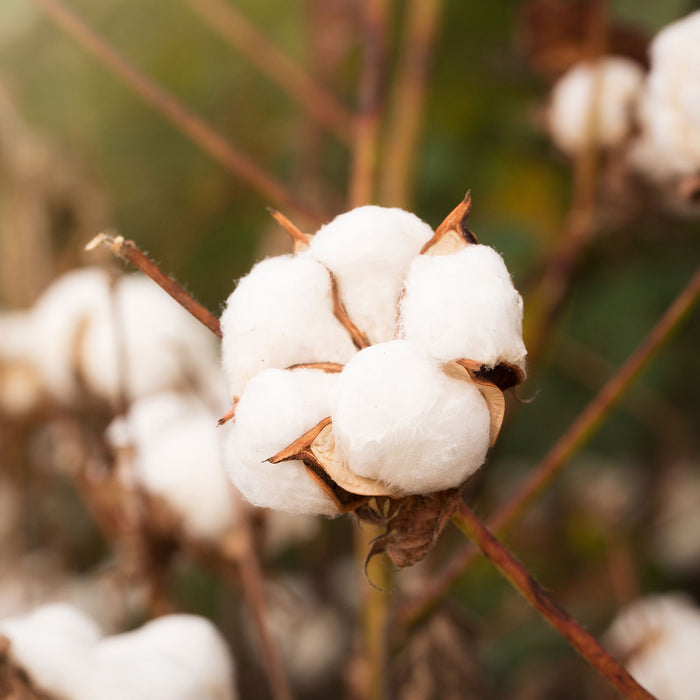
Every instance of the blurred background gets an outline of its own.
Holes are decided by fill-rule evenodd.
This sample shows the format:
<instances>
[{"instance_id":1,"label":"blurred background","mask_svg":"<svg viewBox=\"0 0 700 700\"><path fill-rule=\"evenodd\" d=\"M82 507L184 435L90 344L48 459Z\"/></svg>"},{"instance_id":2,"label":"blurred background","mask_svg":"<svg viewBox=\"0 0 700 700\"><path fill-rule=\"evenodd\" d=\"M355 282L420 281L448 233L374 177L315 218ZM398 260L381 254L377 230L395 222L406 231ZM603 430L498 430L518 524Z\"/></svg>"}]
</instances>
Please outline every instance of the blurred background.
<instances>
[{"instance_id":1,"label":"blurred background","mask_svg":"<svg viewBox=\"0 0 700 700\"><path fill-rule=\"evenodd\" d=\"M347 208L353 163L350 115L358 103L365 37L360 3L349 0L226 2L329 92L343 109L331 128L255 66L255 54L270 53L259 41L247 50L229 41L197 0L70 0L69 6L146 75L221 133L271 177L284 183L300 208L266 195L208 155L63 30L33 0L4 0L0 5L0 309L29 309L52 281L73 268L98 262L118 271L125 266L82 248L99 231L112 230L134 240L217 316L237 280L262 256L292 251L285 235L265 210L273 205L309 232ZM444 2L436 30L421 115L396 88L406 58L407 2L389 8L385 120L380 134L379 183L371 202L408 208L435 228L470 188L473 200L470 229L503 255L519 289L534 309L529 333L538 338L527 381L517 392L530 403L509 405L506 424L488 465L468 486L470 502L484 518L498 507L644 337L694 272L700 257L700 212L665 207L621 180L613 157L598 165L592 196L596 222L545 332L538 326L539 283L570 222L579 167L554 146L545 129L548 96L554 79L594 50L584 31L592 2L514 2ZM553 595L599 637L618 609L641 594L679 589L700 598L700 463L697 404L700 327L695 316L682 326L604 424L506 542ZM137 579L121 580L111 544L61 463L72 443L48 434L46 407L18 415L6 408L0 418L0 474L9 506L0 506L0 616L12 615L53 597L78 601L78 594L48 589L62 577L73 586L98 579L116 632L150 616ZM479 559L459 581L437 616L398 643L392 673L396 697L602 698L595 674L525 605L488 563ZM308 522L306 534L260 550L279 619L273 618L298 697L331 697L351 687L359 573L352 562L351 518ZM198 558L181 553L170 561L164 596L168 608L203 614L218 624L238 658L241 697L266 697L268 687L237 587ZM648 41L660 28L699 7L689 0L612 0L605 5L608 44L644 63ZM471 663L436 675L442 684L417 696L407 694L419 667L447 638ZM430 560L396 575L396 601L403 599L462 546L460 535L448 527ZM416 115L423 127L396 170L391 136ZM304 658L294 660L294 638L308 629L315 633ZM304 614L291 619L303 600Z\"/></svg>"}]
</instances>

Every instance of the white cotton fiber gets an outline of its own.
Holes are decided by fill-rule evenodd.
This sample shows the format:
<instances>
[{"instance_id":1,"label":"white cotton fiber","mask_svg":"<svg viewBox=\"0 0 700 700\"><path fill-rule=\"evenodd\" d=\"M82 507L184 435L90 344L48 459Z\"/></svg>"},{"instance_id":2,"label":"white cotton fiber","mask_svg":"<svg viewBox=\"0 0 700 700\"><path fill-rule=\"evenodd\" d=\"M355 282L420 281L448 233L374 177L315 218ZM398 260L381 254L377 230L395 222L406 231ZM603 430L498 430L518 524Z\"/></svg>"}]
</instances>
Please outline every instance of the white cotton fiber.
<instances>
[{"instance_id":1,"label":"white cotton fiber","mask_svg":"<svg viewBox=\"0 0 700 700\"><path fill-rule=\"evenodd\" d=\"M619 145L625 140L632 130L635 104L643 85L644 73L637 63L622 57L608 56L594 63L582 63L575 66L559 79L552 92L548 116L548 126L552 139L561 150L570 155L574 155L590 145L609 148Z\"/></svg>"},{"instance_id":2,"label":"white cotton fiber","mask_svg":"<svg viewBox=\"0 0 700 700\"><path fill-rule=\"evenodd\" d=\"M483 463L489 446L489 412L486 402L474 384L447 375L439 362L411 343L399 340L373 346L358 353L342 372L332 417L337 452L348 468L356 474L383 482L405 494L428 493L458 486Z\"/></svg>"},{"instance_id":3,"label":"white cotton fiber","mask_svg":"<svg viewBox=\"0 0 700 700\"><path fill-rule=\"evenodd\" d=\"M52 696L74 700L215 700L232 700L236 695L233 686L233 668L225 642L210 622L190 615L167 616L148 624L136 631L104 638L93 621L75 608L64 604L51 604L24 616L0 621L0 633L11 639L10 653L14 661L25 670L35 685Z\"/></svg>"},{"instance_id":4,"label":"white cotton fiber","mask_svg":"<svg viewBox=\"0 0 700 700\"><path fill-rule=\"evenodd\" d=\"M290 371L272 369L261 372L248 382L236 408L235 422L226 441L225 452L227 470L234 484L246 499L257 506L297 513L337 515L338 511L331 499L308 474L302 462L297 460L272 464L266 461L299 438L331 413L329 394L338 381L339 375L325 373L319 370L301 369Z\"/></svg>"},{"instance_id":5,"label":"white cotton fiber","mask_svg":"<svg viewBox=\"0 0 700 700\"><path fill-rule=\"evenodd\" d=\"M700 611L693 601L682 594L650 595L635 601L619 612L606 635L606 642L617 657L625 659L625 665L633 677L651 693L662 700L697 700L700 677L698 670L698 651L700 647Z\"/></svg>"},{"instance_id":6,"label":"white cotton fiber","mask_svg":"<svg viewBox=\"0 0 700 700\"><path fill-rule=\"evenodd\" d=\"M356 351L348 332L334 316L330 277L326 268L308 255L285 255L266 259L254 266L250 273L241 279L233 293L228 297L226 308L221 317L222 339L222 362L232 396L239 396L248 380L259 371L266 369L282 369L295 364L326 361L344 364Z\"/></svg>"},{"instance_id":7,"label":"white cotton fiber","mask_svg":"<svg viewBox=\"0 0 700 700\"><path fill-rule=\"evenodd\" d=\"M641 132L632 152L632 163L650 179L661 181L670 178L695 174L700 170L700 10L688 16L667 26L653 40L650 51L651 67L641 103L640 114Z\"/></svg>"},{"instance_id":8,"label":"white cotton fiber","mask_svg":"<svg viewBox=\"0 0 700 700\"><path fill-rule=\"evenodd\" d=\"M114 401L124 392L127 398L132 399L162 390L209 383L210 371L217 366L217 346L212 334L182 308L152 281L141 275L127 275L112 283L104 270L88 268L70 273L57 280L38 301L33 311L35 331L35 357L48 390L60 401L73 401L79 393L76 370L91 392L104 399Z\"/></svg>"},{"instance_id":9,"label":"white cotton fiber","mask_svg":"<svg viewBox=\"0 0 700 700\"><path fill-rule=\"evenodd\" d=\"M232 660L225 641L212 623L205 619L194 615L178 614L168 615L148 623L135 631L107 638L98 645L98 659L105 669L113 665L117 667L142 659L152 665L164 666L164 670L178 669L178 674L184 677L185 682L200 693L200 697L212 700L232 700L235 696L233 685L234 670ZM165 698L162 687L164 679L156 676L151 678L156 685L158 696ZM181 697L183 688L173 683L174 697ZM140 696L146 697L146 688L133 683ZM144 665L142 678L151 676ZM123 669L129 674L128 668Z\"/></svg>"},{"instance_id":10,"label":"white cotton fiber","mask_svg":"<svg viewBox=\"0 0 700 700\"><path fill-rule=\"evenodd\" d=\"M492 248L482 245L470 245L455 254L439 256L422 255L414 260L407 275L400 313L401 323L400 336L419 345L440 360L470 359L492 367L503 361L523 367L526 351L522 338L523 300L515 288L501 256Z\"/></svg>"},{"instance_id":11,"label":"white cotton fiber","mask_svg":"<svg viewBox=\"0 0 700 700\"><path fill-rule=\"evenodd\" d=\"M166 392L141 399L132 405L126 418L114 421L108 430L108 438L114 447L123 447L131 443L135 448L132 473L136 481L144 490L163 499L181 519L186 532L192 536L215 540L224 535L236 522L238 497L227 478L223 463L221 431L216 426L217 416L196 398L174 392Z\"/></svg>"},{"instance_id":12,"label":"white cotton fiber","mask_svg":"<svg viewBox=\"0 0 700 700\"><path fill-rule=\"evenodd\" d=\"M384 208L376 206L363 206L340 215L319 230L311 241L309 253L325 264L336 277L341 298L350 317L357 327L368 336L371 343L386 342L394 337L398 301L403 285L403 279L411 261L433 235L432 228L413 214L397 208Z\"/></svg>"}]
</instances>

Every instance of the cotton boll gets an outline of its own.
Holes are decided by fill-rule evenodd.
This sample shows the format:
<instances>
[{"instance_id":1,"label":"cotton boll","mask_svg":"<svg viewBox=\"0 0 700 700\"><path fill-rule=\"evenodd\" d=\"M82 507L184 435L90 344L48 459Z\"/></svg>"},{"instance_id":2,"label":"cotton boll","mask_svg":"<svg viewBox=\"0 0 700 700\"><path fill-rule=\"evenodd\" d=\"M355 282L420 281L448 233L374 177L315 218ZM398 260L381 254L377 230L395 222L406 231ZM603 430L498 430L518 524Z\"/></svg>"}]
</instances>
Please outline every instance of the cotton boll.
<instances>
[{"instance_id":1,"label":"cotton boll","mask_svg":"<svg viewBox=\"0 0 700 700\"><path fill-rule=\"evenodd\" d=\"M238 509L238 497L227 478L223 463L220 441L222 437L216 426L216 416L195 398L173 392L166 392L141 399L132 405L126 418L113 422L108 430L108 439L114 447L124 447L131 443L136 447L133 459L133 476L138 484L148 492L162 498L182 520L185 530L193 536L215 541L234 526Z\"/></svg>"},{"instance_id":2,"label":"cotton boll","mask_svg":"<svg viewBox=\"0 0 700 700\"><path fill-rule=\"evenodd\" d=\"M319 370L303 369L288 371L273 369L259 373L249 381L236 408L235 422L226 441L225 454L227 471L235 485L245 498L255 505L296 513L337 515L338 511L332 500L310 477L301 461L295 460L272 465L267 460L291 444L331 413L329 395L338 380L338 374L327 374Z\"/></svg>"},{"instance_id":3,"label":"cotton boll","mask_svg":"<svg viewBox=\"0 0 700 700\"><path fill-rule=\"evenodd\" d=\"M232 396L239 396L248 380L260 370L274 368L281 369L297 364L324 361L343 364L354 354L355 348L347 331L334 316L330 276L326 268L308 255L294 256L288 255L267 259L257 264L246 277L242 278L229 298L221 318L222 336L222 362Z\"/></svg>"},{"instance_id":4,"label":"cotton boll","mask_svg":"<svg viewBox=\"0 0 700 700\"><path fill-rule=\"evenodd\" d=\"M376 206L363 206L338 216L331 222L321 228L311 241L309 252L331 270L337 279L340 296L351 319L368 337L371 343L386 342L394 337L397 307L403 284L403 279L411 261L433 235L432 229L415 215L397 208L384 208Z\"/></svg>"},{"instance_id":5,"label":"cotton boll","mask_svg":"<svg viewBox=\"0 0 700 700\"><path fill-rule=\"evenodd\" d=\"M591 145L608 148L620 145L631 132L634 107L643 84L644 74L640 66L629 59L610 56L601 59L595 63L579 64L570 69L553 87L548 117L548 126L552 139L561 150L570 155L574 155Z\"/></svg>"},{"instance_id":6,"label":"cotton boll","mask_svg":"<svg viewBox=\"0 0 700 700\"><path fill-rule=\"evenodd\" d=\"M700 170L700 81L700 10L662 29L652 42L650 51L651 68L644 92L640 110L641 134L631 154L632 163L645 175L653 180L658 181L695 174Z\"/></svg>"},{"instance_id":7,"label":"cotton boll","mask_svg":"<svg viewBox=\"0 0 700 700\"><path fill-rule=\"evenodd\" d=\"M626 659L625 666L638 682L658 698L665 700L697 700L700 677L698 670L698 650L700 646L700 611L689 598L678 594L647 596L634 602L619 612L606 635L607 643L618 657Z\"/></svg>"},{"instance_id":8,"label":"cotton boll","mask_svg":"<svg viewBox=\"0 0 700 700\"><path fill-rule=\"evenodd\" d=\"M492 248L482 245L470 245L457 253L440 256L421 255L413 261L407 276L400 311L401 327L399 336L416 343L440 360L470 359L492 367L504 361L524 369L526 351L522 338L523 300L515 288L502 258Z\"/></svg>"},{"instance_id":9,"label":"cotton boll","mask_svg":"<svg viewBox=\"0 0 700 700\"><path fill-rule=\"evenodd\" d=\"M489 446L489 412L486 402L473 383L446 375L439 363L413 344L405 341L392 341L362 350L344 369L341 376L332 417L337 451L349 469L357 475L384 482L404 495L435 492L458 486L483 463Z\"/></svg>"},{"instance_id":10,"label":"cotton boll","mask_svg":"<svg viewBox=\"0 0 700 700\"><path fill-rule=\"evenodd\" d=\"M235 693L233 685L234 669L230 654L223 638L213 624L205 619L194 615L179 614L165 616L148 623L135 631L105 639L98 647L99 658L107 667L116 660L142 658L176 667L190 677L186 681L194 687L206 688L206 695L200 695L213 700L233 700ZM180 697L181 688L174 686L176 690L174 697ZM166 698L159 686L159 697ZM139 692L143 694L144 690L139 687Z\"/></svg>"}]
</instances>

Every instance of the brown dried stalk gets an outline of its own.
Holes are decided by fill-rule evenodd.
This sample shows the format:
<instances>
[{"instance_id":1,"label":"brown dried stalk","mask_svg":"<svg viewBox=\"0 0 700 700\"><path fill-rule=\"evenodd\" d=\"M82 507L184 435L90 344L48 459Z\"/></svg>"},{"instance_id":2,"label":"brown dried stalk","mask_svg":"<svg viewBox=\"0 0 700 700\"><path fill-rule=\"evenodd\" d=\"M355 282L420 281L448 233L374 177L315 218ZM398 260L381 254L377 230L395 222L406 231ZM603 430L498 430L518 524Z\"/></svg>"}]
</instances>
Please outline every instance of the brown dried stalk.
<instances>
[{"instance_id":1,"label":"brown dried stalk","mask_svg":"<svg viewBox=\"0 0 700 700\"><path fill-rule=\"evenodd\" d=\"M268 211L275 220L285 229L292 239L295 253L300 252L308 248L311 236L302 232L293 222L280 212L270 207L266 207Z\"/></svg>"},{"instance_id":2,"label":"brown dried stalk","mask_svg":"<svg viewBox=\"0 0 700 700\"><path fill-rule=\"evenodd\" d=\"M365 42L363 71L360 79L358 99L358 112L355 122L352 171L350 180L349 201L350 208L371 203L374 195L378 165L378 155L377 150L385 93L384 87L388 50L388 19L390 0L364 0L362 4Z\"/></svg>"},{"instance_id":3,"label":"brown dried stalk","mask_svg":"<svg viewBox=\"0 0 700 700\"><path fill-rule=\"evenodd\" d=\"M94 249L101 245L108 245L114 254L130 262L152 279L177 302L218 337L222 337L219 320L210 312L200 304L177 283L170 277L161 271L157 264L152 260L130 240L125 240L122 236L112 237L101 232L87 244L85 249L89 251Z\"/></svg>"},{"instance_id":4,"label":"brown dried stalk","mask_svg":"<svg viewBox=\"0 0 700 700\"><path fill-rule=\"evenodd\" d=\"M417 153L423 122L432 56L444 6L444 0L411 0L408 4L406 24L397 74L391 102L389 123L386 130L388 136L384 154L380 186L381 201L391 206L406 208L411 204L417 161Z\"/></svg>"},{"instance_id":5,"label":"brown dried stalk","mask_svg":"<svg viewBox=\"0 0 700 700\"><path fill-rule=\"evenodd\" d=\"M689 313L700 295L700 268L694 275L634 352L592 400L551 449L514 494L487 523L494 532L501 534L521 517L527 508L546 488L572 456L589 440L617 403ZM457 553L443 571L427 583L419 595L403 604L397 613L397 620L401 626L413 624L427 614L463 573L477 554L473 546L467 546Z\"/></svg>"},{"instance_id":6,"label":"brown dried stalk","mask_svg":"<svg viewBox=\"0 0 700 700\"><path fill-rule=\"evenodd\" d=\"M285 92L317 122L335 134L341 141L350 142L352 129L352 115L346 107L285 53L257 27L233 4L219 0L186 0L191 8L213 29L238 50L272 82Z\"/></svg>"},{"instance_id":7,"label":"brown dried stalk","mask_svg":"<svg viewBox=\"0 0 700 700\"><path fill-rule=\"evenodd\" d=\"M491 533L464 502L460 502L458 511L453 517L453 521L457 526L481 551L498 569L499 571L547 621L556 630L562 635L587 662L601 673L623 696L632 700L655 700L653 696L640 686L628 672L600 646L598 642L587 632L562 608L551 598L522 565Z\"/></svg>"},{"instance_id":8,"label":"brown dried stalk","mask_svg":"<svg viewBox=\"0 0 700 700\"><path fill-rule=\"evenodd\" d=\"M196 144L231 172L245 181L265 197L296 212L301 216L315 223L321 223L327 217L302 202L283 185L242 152L200 117L178 100L169 92L147 77L113 47L88 24L59 0L35 0L55 22L75 40L108 68L141 98Z\"/></svg>"}]
</instances>

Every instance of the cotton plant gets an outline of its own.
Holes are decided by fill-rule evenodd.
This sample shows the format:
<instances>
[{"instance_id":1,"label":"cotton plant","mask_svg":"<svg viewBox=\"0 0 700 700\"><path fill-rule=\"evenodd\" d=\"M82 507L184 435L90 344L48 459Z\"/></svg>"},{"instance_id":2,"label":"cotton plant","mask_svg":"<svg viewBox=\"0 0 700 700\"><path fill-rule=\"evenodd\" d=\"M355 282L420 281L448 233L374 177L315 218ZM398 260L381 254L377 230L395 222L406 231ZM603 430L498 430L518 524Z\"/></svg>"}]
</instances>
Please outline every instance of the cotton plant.
<instances>
[{"instance_id":1,"label":"cotton plant","mask_svg":"<svg viewBox=\"0 0 700 700\"><path fill-rule=\"evenodd\" d=\"M459 488L483 463L498 435L505 407L503 391L524 380L526 350L522 340L522 301L499 254L478 242L466 225L472 201L468 195L435 232L410 212L367 205L341 215L309 237L284 221L296 241L294 254L264 260L239 282L222 312L222 361L234 407L225 418L234 417L225 448L227 470L237 488L254 505L297 513L332 515L351 511L363 519L386 523L386 531L370 552L386 551L398 566L410 565L424 556L456 507Z\"/></svg>"},{"instance_id":2,"label":"cotton plant","mask_svg":"<svg viewBox=\"0 0 700 700\"><path fill-rule=\"evenodd\" d=\"M634 601L618 612L606 635L607 644L624 662L626 667L637 680L660 700L696 700L700 685L700 670L698 666L698 650L700 646L700 610L694 602L684 594L676 593L648 595Z\"/></svg>"},{"instance_id":3,"label":"cotton plant","mask_svg":"<svg viewBox=\"0 0 700 700\"><path fill-rule=\"evenodd\" d=\"M234 681L234 664L225 642L212 623L194 615L168 615L148 623L134 631L105 637L93 619L68 604L51 604L36 609L25 615L0 620L0 634L10 640L9 655L14 664L24 672L37 689L54 697L75 700L125 700L233 700L236 696Z\"/></svg>"},{"instance_id":4,"label":"cotton plant","mask_svg":"<svg viewBox=\"0 0 700 700\"><path fill-rule=\"evenodd\" d=\"M208 333L184 310L141 274L113 278L107 271L99 268L86 268L70 272L57 279L42 295L30 310L0 316L0 359L8 363L24 361L33 367L46 393L61 404L73 404L86 392L106 401L131 400L168 389L185 389L196 385L202 391L216 394L218 378L217 346Z\"/></svg>"},{"instance_id":5,"label":"cotton plant","mask_svg":"<svg viewBox=\"0 0 700 700\"><path fill-rule=\"evenodd\" d=\"M566 72L555 84L552 90L547 115L547 128L554 143L563 152L572 157L590 148L610 149L622 146L632 135L635 123L636 107L644 85L644 72L640 65L630 59L619 56L605 56L595 61L578 63Z\"/></svg>"}]
</instances>

